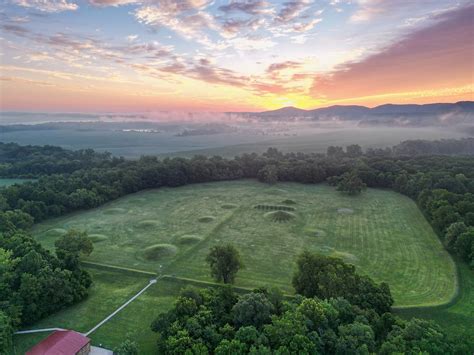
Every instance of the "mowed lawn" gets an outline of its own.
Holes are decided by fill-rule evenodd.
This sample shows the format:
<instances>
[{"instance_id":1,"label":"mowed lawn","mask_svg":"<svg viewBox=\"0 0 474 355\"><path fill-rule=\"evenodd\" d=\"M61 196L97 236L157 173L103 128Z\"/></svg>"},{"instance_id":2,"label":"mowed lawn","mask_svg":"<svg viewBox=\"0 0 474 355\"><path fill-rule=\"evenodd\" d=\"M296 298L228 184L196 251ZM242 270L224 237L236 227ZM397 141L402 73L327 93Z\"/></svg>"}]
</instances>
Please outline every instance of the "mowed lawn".
<instances>
[{"instance_id":1,"label":"mowed lawn","mask_svg":"<svg viewBox=\"0 0 474 355\"><path fill-rule=\"evenodd\" d=\"M26 329L59 328L72 329L81 332L86 332L91 329L103 319L110 314L148 284L150 276L120 271L103 270L92 268L87 268L92 276L94 283L89 293L89 297L82 302L57 313L42 320ZM89 336L92 340L93 345L101 345L107 348L112 349L118 345L128 336L137 341L140 346L140 354L151 354L156 353L156 334L151 331L150 325L157 315L171 308L176 297L183 285L170 281L160 280L138 298L109 321ZM14 335L15 355L23 354L30 348L48 335L48 333Z\"/></svg>"},{"instance_id":2,"label":"mowed lawn","mask_svg":"<svg viewBox=\"0 0 474 355\"><path fill-rule=\"evenodd\" d=\"M459 262L458 265L460 284L460 293L454 304L437 307L408 308L396 310L399 315L405 318L409 318L413 317L429 319L435 321L452 334L464 336L470 336L474 342L474 271L468 267L465 263Z\"/></svg>"},{"instance_id":3,"label":"mowed lawn","mask_svg":"<svg viewBox=\"0 0 474 355\"><path fill-rule=\"evenodd\" d=\"M248 287L275 285L291 293L291 281L297 255L306 250L339 257L356 265L359 271L368 274L376 280L389 282L397 306L427 306L449 302L456 289L455 265L414 202L406 197L389 190L370 189L355 197L346 196L325 185L307 185L292 183L281 183L271 186L253 181L242 181L199 184L176 188L163 188L130 195L96 209L78 213L45 222L32 229L36 238L51 249L56 238L70 228L85 230L95 239L94 251L89 261L157 272L208 281L210 277L205 257L210 247L222 243L232 243L240 250L245 267L238 275L237 285ZM287 206L291 211L285 212L288 220L277 222L271 210L257 209L255 205L274 206Z\"/></svg>"}]
</instances>

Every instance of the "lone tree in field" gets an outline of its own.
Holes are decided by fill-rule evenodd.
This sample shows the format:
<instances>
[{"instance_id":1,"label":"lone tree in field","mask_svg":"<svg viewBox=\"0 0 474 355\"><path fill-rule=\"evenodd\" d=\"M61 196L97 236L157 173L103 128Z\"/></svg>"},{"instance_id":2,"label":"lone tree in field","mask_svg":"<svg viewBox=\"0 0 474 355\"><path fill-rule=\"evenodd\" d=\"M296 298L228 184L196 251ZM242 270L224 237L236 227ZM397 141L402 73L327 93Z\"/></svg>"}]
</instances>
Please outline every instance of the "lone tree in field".
<instances>
[{"instance_id":1,"label":"lone tree in field","mask_svg":"<svg viewBox=\"0 0 474 355\"><path fill-rule=\"evenodd\" d=\"M211 274L216 281L226 283L226 284L233 283L235 279L237 273L243 266L238 250L233 246L229 244L221 246L215 246L211 248L209 253L206 258L206 260L209 264L211 269Z\"/></svg>"},{"instance_id":2,"label":"lone tree in field","mask_svg":"<svg viewBox=\"0 0 474 355\"><path fill-rule=\"evenodd\" d=\"M93 244L86 232L83 232L72 229L67 232L66 234L61 237L55 242L56 252L57 257L63 262L66 268L72 271L77 270L79 266L79 259L81 255L86 256L90 255L93 250Z\"/></svg>"},{"instance_id":3,"label":"lone tree in field","mask_svg":"<svg viewBox=\"0 0 474 355\"><path fill-rule=\"evenodd\" d=\"M337 185L337 190L346 193L350 195L355 195L359 194L366 188L366 184L361 180L355 171L350 171L352 172L347 172L343 174L340 180Z\"/></svg>"}]
</instances>

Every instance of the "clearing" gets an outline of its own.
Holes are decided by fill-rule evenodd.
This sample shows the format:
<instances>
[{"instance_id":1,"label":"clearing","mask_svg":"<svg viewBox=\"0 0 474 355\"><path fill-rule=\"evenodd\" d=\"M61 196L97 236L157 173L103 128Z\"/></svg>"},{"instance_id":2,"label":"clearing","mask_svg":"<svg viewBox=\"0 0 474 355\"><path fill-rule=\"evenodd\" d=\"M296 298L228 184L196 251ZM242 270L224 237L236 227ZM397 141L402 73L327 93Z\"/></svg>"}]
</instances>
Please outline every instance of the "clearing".
<instances>
[{"instance_id":1,"label":"clearing","mask_svg":"<svg viewBox=\"0 0 474 355\"><path fill-rule=\"evenodd\" d=\"M369 189L358 197L344 196L325 184L307 185L292 183L281 183L270 186L253 181L242 181L198 184L173 189L168 188L146 191L127 196L99 208L47 221L34 227L32 234L47 247L52 248L56 238L70 228L85 229L94 239L95 249L88 261L102 263L205 281L210 281L209 271L204 259L210 247L220 243L233 243L240 250L245 267L238 275L237 286L254 287L265 285L278 286L286 292L292 292L291 281L297 255L305 250L336 256L356 265L359 271L368 274L376 280L389 282L397 306L432 306L449 302L456 290L455 264L413 201L406 197L389 190Z\"/></svg>"}]
</instances>

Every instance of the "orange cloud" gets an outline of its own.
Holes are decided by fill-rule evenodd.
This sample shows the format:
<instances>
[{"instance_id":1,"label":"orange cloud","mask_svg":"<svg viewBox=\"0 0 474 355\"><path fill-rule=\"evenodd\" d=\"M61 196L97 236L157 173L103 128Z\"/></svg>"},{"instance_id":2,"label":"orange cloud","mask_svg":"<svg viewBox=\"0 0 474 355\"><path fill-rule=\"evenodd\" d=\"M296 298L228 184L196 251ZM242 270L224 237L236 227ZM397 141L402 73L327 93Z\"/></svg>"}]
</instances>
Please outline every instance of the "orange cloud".
<instances>
[{"instance_id":1,"label":"orange cloud","mask_svg":"<svg viewBox=\"0 0 474 355\"><path fill-rule=\"evenodd\" d=\"M316 77L311 90L312 95L331 101L390 94L395 93L429 91L433 92L447 88L464 87L474 82L474 44L472 40L474 36L474 6L469 6L451 12L442 14L437 17L434 25L414 32L376 54L371 55L360 61L349 63L339 67L334 72Z\"/></svg>"}]
</instances>

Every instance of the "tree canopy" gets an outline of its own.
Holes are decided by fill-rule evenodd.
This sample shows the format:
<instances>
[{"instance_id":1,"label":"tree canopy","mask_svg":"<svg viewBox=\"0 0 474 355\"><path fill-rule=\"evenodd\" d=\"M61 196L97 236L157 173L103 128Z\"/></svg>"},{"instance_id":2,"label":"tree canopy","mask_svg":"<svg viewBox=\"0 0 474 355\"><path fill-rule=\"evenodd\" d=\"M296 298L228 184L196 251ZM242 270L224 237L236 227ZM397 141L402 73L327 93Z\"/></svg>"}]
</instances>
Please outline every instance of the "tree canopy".
<instances>
[{"instance_id":1,"label":"tree canopy","mask_svg":"<svg viewBox=\"0 0 474 355\"><path fill-rule=\"evenodd\" d=\"M211 248L209 253L206 258L206 261L209 265L211 270L211 274L217 282L222 282L227 284L234 283L235 278L237 273L243 266L240 255L238 251L234 246L229 244L225 245L218 245Z\"/></svg>"}]
</instances>

